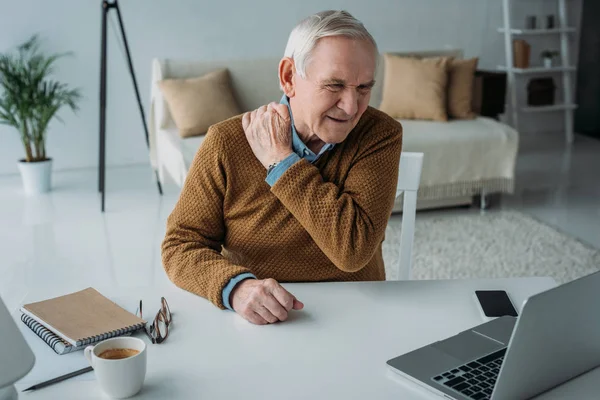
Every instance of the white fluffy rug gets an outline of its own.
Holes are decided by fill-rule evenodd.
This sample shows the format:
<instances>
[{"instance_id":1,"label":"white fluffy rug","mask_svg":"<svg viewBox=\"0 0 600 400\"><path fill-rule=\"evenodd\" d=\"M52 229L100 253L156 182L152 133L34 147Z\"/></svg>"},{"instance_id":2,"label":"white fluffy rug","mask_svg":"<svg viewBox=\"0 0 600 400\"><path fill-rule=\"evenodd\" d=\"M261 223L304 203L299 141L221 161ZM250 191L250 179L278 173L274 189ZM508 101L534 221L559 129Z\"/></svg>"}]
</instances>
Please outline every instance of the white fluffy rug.
<instances>
[{"instance_id":1,"label":"white fluffy rug","mask_svg":"<svg viewBox=\"0 0 600 400\"><path fill-rule=\"evenodd\" d=\"M535 276L551 276L560 284L596 271L600 270L600 251L526 215L515 211L496 211L482 214L435 216L417 214L415 240L413 250L413 279L495 278L500 277ZM393 269L398 254L401 220L401 215L393 215L388 225L384 247L384 256L388 279L395 279L396 273Z\"/></svg>"}]
</instances>

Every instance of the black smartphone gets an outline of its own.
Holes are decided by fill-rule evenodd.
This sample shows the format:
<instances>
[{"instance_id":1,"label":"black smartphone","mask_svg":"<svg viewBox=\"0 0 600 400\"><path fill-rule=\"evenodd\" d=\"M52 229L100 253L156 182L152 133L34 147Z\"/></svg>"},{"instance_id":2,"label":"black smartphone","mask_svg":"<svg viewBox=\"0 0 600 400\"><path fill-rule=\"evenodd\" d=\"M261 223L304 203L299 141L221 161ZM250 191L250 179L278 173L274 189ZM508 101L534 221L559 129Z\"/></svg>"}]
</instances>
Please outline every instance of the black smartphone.
<instances>
[{"instance_id":1,"label":"black smartphone","mask_svg":"<svg viewBox=\"0 0 600 400\"><path fill-rule=\"evenodd\" d=\"M518 314L507 293L502 290L480 290L474 292L478 301L480 309L485 319L489 320L495 318L503 316L510 316L517 317Z\"/></svg>"}]
</instances>

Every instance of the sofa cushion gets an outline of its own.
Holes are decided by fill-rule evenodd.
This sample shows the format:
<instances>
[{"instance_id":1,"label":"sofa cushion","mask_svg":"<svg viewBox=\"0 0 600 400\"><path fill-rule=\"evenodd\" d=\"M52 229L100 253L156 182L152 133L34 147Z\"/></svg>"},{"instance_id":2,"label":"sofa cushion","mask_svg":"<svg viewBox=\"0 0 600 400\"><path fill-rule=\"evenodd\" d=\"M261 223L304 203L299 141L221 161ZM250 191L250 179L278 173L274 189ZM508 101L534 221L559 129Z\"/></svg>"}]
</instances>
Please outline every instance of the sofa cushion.
<instances>
[{"instance_id":1,"label":"sofa cushion","mask_svg":"<svg viewBox=\"0 0 600 400\"><path fill-rule=\"evenodd\" d=\"M178 129L181 137L204 135L210 126L224 120L241 113L240 109L234 97L230 82L228 69L219 69L199 77L184 79L166 79L159 82L159 87L168 105L169 110Z\"/></svg>"},{"instance_id":2,"label":"sofa cushion","mask_svg":"<svg viewBox=\"0 0 600 400\"><path fill-rule=\"evenodd\" d=\"M422 59L410 57L402 57L386 54L384 55L385 69L383 88L383 96L380 109L394 118L431 120L438 121L447 121L446 103L447 99L447 84L448 80L447 67L451 58L447 57L426 58Z\"/></svg>"},{"instance_id":3,"label":"sofa cushion","mask_svg":"<svg viewBox=\"0 0 600 400\"><path fill-rule=\"evenodd\" d=\"M466 189L472 184L489 179L505 178L509 180L513 178L518 146L518 134L513 128L487 117L478 117L472 120L451 120L445 123L439 122L405 120L397 119L403 124L403 151L424 153L424 160L420 188L420 192L426 192L428 187L458 184ZM437 198L452 197L453 193L438 193Z\"/></svg>"},{"instance_id":4,"label":"sofa cushion","mask_svg":"<svg viewBox=\"0 0 600 400\"><path fill-rule=\"evenodd\" d=\"M453 59L449 64L448 77L448 105L447 109L449 117L463 119L472 119L476 116L472 109L473 93L474 77L478 62L478 57L466 60Z\"/></svg>"},{"instance_id":5,"label":"sofa cushion","mask_svg":"<svg viewBox=\"0 0 600 400\"><path fill-rule=\"evenodd\" d=\"M457 59L463 59L463 54L461 49L441 49L440 50L418 51L391 52L387 52L379 56L375 77L375 84L371 92L370 106L377 108L380 106L382 99L383 84L385 72L385 59L386 55L389 55L403 57L424 58L439 57L451 57Z\"/></svg>"}]
</instances>

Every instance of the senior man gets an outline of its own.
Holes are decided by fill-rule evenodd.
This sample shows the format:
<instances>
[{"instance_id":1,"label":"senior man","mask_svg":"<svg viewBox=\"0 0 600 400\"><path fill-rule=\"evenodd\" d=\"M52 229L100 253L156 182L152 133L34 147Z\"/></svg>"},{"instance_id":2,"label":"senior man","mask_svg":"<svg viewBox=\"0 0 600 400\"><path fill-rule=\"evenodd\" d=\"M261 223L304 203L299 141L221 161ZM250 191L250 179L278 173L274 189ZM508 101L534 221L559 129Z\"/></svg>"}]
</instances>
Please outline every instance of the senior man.
<instances>
[{"instance_id":1,"label":"senior man","mask_svg":"<svg viewBox=\"0 0 600 400\"><path fill-rule=\"evenodd\" d=\"M278 70L279 83L284 94L279 104L273 103L212 126L196 155L178 201L167 222L167 232L161 248L164 267L170 279L179 287L206 298L219 307L233 310L252 323L263 324L286 320L290 311L302 309L304 304L282 287L278 282L350 281L385 280L382 247L386 226L393 207L402 142L402 129L399 123L382 112L368 106L373 85L378 53L375 41L362 24L345 11L324 11L304 19L292 30Z\"/></svg>"}]
</instances>

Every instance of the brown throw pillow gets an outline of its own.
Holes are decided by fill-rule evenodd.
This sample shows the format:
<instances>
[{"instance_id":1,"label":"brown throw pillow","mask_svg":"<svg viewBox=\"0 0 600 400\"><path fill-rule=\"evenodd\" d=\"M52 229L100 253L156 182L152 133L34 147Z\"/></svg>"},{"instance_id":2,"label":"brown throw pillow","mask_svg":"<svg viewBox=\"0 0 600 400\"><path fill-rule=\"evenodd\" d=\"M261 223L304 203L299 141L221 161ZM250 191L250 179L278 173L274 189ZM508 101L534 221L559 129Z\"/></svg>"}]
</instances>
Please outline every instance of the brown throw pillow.
<instances>
[{"instance_id":1,"label":"brown throw pillow","mask_svg":"<svg viewBox=\"0 0 600 400\"><path fill-rule=\"evenodd\" d=\"M447 67L451 57L425 58L421 59L417 58L396 56L388 54L384 54L385 69L382 98L380 109L394 118L405 119L417 119L441 121L447 121L448 117L446 111L448 74Z\"/></svg>"},{"instance_id":2,"label":"brown throw pillow","mask_svg":"<svg viewBox=\"0 0 600 400\"><path fill-rule=\"evenodd\" d=\"M229 71L225 69L219 69L197 78L183 79L167 79L159 82L159 87L168 105L171 114L181 137L188 137L206 134L210 126L241 113L240 109L233 95L230 83Z\"/></svg>"},{"instance_id":3,"label":"brown throw pillow","mask_svg":"<svg viewBox=\"0 0 600 400\"><path fill-rule=\"evenodd\" d=\"M462 119L473 119L476 115L472 109L474 77L478 62L478 57L466 60L461 60L455 59L450 62L449 67L448 94L448 115L453 118Z\"/></svg>"}]
</instances>

